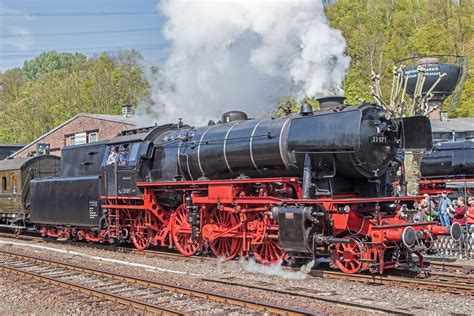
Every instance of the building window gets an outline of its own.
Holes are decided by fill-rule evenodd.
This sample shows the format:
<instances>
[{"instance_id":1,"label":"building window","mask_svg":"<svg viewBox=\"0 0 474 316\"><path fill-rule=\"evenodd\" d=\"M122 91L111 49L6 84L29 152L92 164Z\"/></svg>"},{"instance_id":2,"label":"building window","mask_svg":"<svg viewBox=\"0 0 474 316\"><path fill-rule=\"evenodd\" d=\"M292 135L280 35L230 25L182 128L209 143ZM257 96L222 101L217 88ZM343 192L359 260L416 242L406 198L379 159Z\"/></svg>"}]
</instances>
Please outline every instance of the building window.
<instances>
[{"instance_id":1,"label":"building window","mask_svg":"<svg viewBox=\"0 0 474 316\"><path fill-rule=\"evenodd\" d=\"M75 145L75 136L73 135L66 138L66 146L70 146Z\"/></svg>"},{"instance_id":2,"label":"building window","mask_svg":"<svg viewBox=\"0 0 474 316\"><path fill-rule=\"evenodd\" d=\"M2 177L2 192L6 192L7 190L7 179L6 177Z\"/></svg>"},{"instance_id":3,"label":"building window","mask_svg":"<svg viewBox=\"0 0 474 316\"><path fill-rule=\"evenodd\" d=\"M96 132L90 132L88 135L88 142L90 143L99 141L98 140L98 133Z\"/></svg>"}]
</instances>

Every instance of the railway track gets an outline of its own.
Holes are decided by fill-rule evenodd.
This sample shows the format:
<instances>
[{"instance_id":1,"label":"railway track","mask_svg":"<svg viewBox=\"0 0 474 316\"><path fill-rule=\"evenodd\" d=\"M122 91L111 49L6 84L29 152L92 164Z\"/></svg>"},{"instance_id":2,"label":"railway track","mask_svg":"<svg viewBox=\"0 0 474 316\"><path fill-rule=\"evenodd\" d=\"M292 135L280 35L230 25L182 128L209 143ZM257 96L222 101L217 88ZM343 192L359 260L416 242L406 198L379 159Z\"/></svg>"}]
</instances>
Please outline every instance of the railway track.
<instances>
[{"instance_id":1,"label":"railway track","mask_svg":"<svg viewBox=\"0 0 474 316\"><path fill-rule=\"evenodd\" d=\"M20 276L42 281L58 286L122 304L141 310L148 313L172 315L180 315L192 313L198 313L205 314L234 312L251 313L261 312L284 315L307 315L307 312L287 307L273 305L266 303L199 290L162 282L148 280L130 276L68 263L28 256L6 251L0 251L0 270Z\"/></svg>"},{"instance_id":2,"label":"railway track","mask_svg":"<svg viewBox=\"0 0 474 316\"><path fill-rule=\"evenodd\" d=\"M467 276L464 279L461 275L445 274L443 277L440 275L436 277L427 279L416 278L412 278L390 275L379 275L357 274L349 275L341 272L322 270L311 270L310 275L317 277L332 279L340 279L348 281L354 281L372 284L397 285L419 289L426 289L456 294L469 295L474 296L474 280L471 275ZM462 282L458 280L452 279L455 277L461 278Z\"/></svg>"},{"instance_id":3,"label":"railway track","mask_svg":"<svg viewBox=\"0 0 474 316\"><path fill-rule=\"evenodd\" d=\"M461 273L468 274L474 273L474 266L470 266L466 265L451 263L430 261L430 267L438 271L448 271Z\"/></svg>"},{"instance_id":4,"label":"railway track","mask_svg":"<svg viewBox=\"0 0 474 316\"><path fill-rule=\"evenodd\" d=\"M445 292L456 293L467 295L474 295L474 275L471 273L474 268L470 266L465 266L458 264L448 263L430 262L430 266L433 270L429 274L428 278L405 277L389 275L375 275L361 274L349 275L341 272L329 270L315 269L311 270L310 275L314 277L321 277L331 279L340 279L374 284L397 285L401 285L407 287L421 289L421 288ZM199 256L185 257L177 253L161 251L151 250L138 251L133 248L123 247L112 247L103 245L89 244L84 243L79 245L77 242L71 244L81 247L89 247L128 253L175 260L196 261L214 261L218 259L211 257ZM39 240L43 241L44 239L37 237L27 236L33 240ZM46 240L55 243L65 243L54 240Z\"/></svg>"}]
</instances>

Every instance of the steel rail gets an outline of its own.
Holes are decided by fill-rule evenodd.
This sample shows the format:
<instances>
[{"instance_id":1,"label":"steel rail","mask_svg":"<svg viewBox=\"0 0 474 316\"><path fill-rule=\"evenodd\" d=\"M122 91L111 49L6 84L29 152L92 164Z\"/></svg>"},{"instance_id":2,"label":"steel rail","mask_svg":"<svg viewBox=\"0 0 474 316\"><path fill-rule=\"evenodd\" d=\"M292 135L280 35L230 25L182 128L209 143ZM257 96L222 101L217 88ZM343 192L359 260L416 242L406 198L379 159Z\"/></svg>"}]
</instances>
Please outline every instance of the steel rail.
<instances>
[{"instance_id":1,"label":"steel rail","mask_svg":"<svg viewBox=\"0 0 474 316\"><path fill-rule=\"evenodd\" d=\"M312 270L309 274L315 277L348 280L376 284L394 284L412 287L420 287L434 289L449 292L451 293L456 292L466 293L470 295L474 295L474 287L470 285L455 283L442 282L401 277L389 275L376 275L354 274L348 274L341 272L321 270Z\"/></svg>"},{"instance_id":2,"label":"steel rail","mask_svg":"<svg viewBox=\"0 0 474 316\"><path fill-rule=\"evenodd\" d=\"M339 305L343 306L371 312L381 312L391 314L395 313L399 315L412 315L412 313L399 309L393 307L383 308L385 307L376 306L370 305L372 306L365 305L358 303L346 301L342 301L339 299L334 299L327 297L322 297L315 295L310 295L305 293L295 292L266 287L250 284L240 283L236 282L217 279L207 278L200 279L205 282L209 282L222 284L226 285L244 287L244 288L261 290L263 291L270 292L297 297L309 298L315 300L335 305Z\"/></svg>"},{"instance_id":3,"label":"steel rail","mask_svg":"<svg viewBox=\"0 0 474 316\"><path fill-rule=\"evenodd\" d=\"M439 262L429 261L429 266L435 269L442 270L455 271L462 272L468 274L474 272L474 265L466 265L453 263Z\"/></svg>"},{"instance_id":4,"label":"steel rail","mask_svg":"<svg viewBox=\"0 0 474 316\"><path fill-rule=\"evenodd\" d=\"M273 313L283 315L308 315L308 312L289 307L279 306L262 302L231 296L220 294L213 292L200 290L158 281L154 281L136 277L83 266L69 263L60 262L55 260L39 258L7 251L0 250L0 255L16 258L25 259L34 262L53 266L80 272L87 273L120 281L124 281L138 285L150 287L165 291L171 292L218 302L269 313ZM25 271L9 267L5 267L8 269L14 269L23 272ZM54 279L55 282L64 282L59 280ZM97 296L103 295L102 290ZM144 306L143 310L149 310ZM111 300L116 299L112 296ZM73 286L80 287L76 285L72 284ZM2 268L6 266L0 265ZM40 275L41 279L44 277ZM160 308L156 306L154 308Z\"/></svg>"},{"instance_id":5,"label":"steel rail","mask_svg":"<svg viewBox=\"0 0 474 316\"><path fill-rule=\"evenodd\" d=\"M115 294L110 293L89 287L72 283L64 280L60 280L50 277L32 272L26 271L12 267L9 267L0 263L0 271L8 272L17 275L21 277L26 276L34 280L46 282L53 285L60 286L67 289L78 291L85 294L94 296L101 299L104 299L142 310L145 312L152 312L156 314L177 315L183 315L178 311L177 311L163 307L134 300L134 299Z\"/></svg>"},{"instance_id":6,"label":"steel rail","mask_svg":"<svg viewBox=\"0 0 474 316\"><path fill-rule=\"evenodd\" d=\"M455 283L451 283L458 281L469 284L472 279L470 274L455 274L449 275L434 271L430 272L434 279L441 280L440 282L425 280L404 278L387 275L371 275L359 274L351 275L336 271L313 269L309 275L317 277L332 278L384 284L395 284L408 285L413 288L417 283L423 287L447 291L462 291L473 295L473 288L472 284L467 285ZM74 246L95 248L113 251L120 251L135 254L140 254L164 258L191 261L212 261L217 258L198 256L186 257L176 253L151 250L139 251L133 248L113 247L103 245L87 244L79 244L75 242L69 242ZM469 272L474 271L474 267L466 265L447 263L439 263L431 261L426 263L434 268L439 269ZM63 242L59 242L53 239L51 240L45 239L49 242L65 244ZM37 239L44 240L43 238L28 236L35 240Z\"/></svg>"}]
</instances>

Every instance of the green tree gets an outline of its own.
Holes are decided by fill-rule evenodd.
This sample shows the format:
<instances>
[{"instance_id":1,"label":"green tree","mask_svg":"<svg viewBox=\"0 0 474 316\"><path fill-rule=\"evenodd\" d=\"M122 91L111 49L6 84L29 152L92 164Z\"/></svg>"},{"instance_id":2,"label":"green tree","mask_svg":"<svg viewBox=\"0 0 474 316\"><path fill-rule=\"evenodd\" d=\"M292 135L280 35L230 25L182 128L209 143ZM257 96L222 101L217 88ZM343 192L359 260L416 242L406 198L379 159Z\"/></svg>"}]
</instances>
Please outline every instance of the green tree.
<instances>
[{"instance_id":1,"label":"green tree","mask_svg":"<svg viewBox=\"0 0 474 316\"><path fill-rule=\"evenodd\" d=\"M78 67L78 61L84 62L87 60L86 56L78 53L68 53L51 51L42 53L37 57L24 63L23 70L28 80L33 80L42 75L47 74L53 71L63 69L72 70L74 66Z\"/></svg>"},{"instance_id":2,"label":"green tree","mask_svg":"<svg viewBox=\"0 0 474 316\"><path fill-rule=\"evenodd\" d=\"M334 3L326 5L326 12L331 26L341 30L347 42L347 48L346 52L352 59L349 70L344 82L345 95L349 103L356 103L362 99L373 100L369 94L370 76L372 70L382 75L382 95L388 95L390 90L393 65L399 60L414 56L433 54L453 54L464 55L474 62L473 38L474 28L474 1L418 0L339 0ZM473 87L468 78L461 96L457 111L451 115L457 116L473 115L474 98L473 93ZM449 107L449 98L447 103Z\"/></svg>"},{"instance_id":3,"label":"green tree","mask_svg":"<svg viewBox=\"0 0 474 316\"><path fill-rule=\"evenodd\" d=\"M49 63L44 55L24 64L26 69L13 69L0 74L0 98L1 102L0 117L3 123L0 127L0 141L28 143L75 115L82 112L91 113L114 114L120 114L122 105L129 104L150 103L149 92L149 83L145 80L140 66L131 60L139 55L123 53L119 59L103 53L88 59L78 55L67 63L59 64ZM35 74L27 81L27 73ZM57 56L56 52L47 56Z\"/></svg>"}]
</instances>

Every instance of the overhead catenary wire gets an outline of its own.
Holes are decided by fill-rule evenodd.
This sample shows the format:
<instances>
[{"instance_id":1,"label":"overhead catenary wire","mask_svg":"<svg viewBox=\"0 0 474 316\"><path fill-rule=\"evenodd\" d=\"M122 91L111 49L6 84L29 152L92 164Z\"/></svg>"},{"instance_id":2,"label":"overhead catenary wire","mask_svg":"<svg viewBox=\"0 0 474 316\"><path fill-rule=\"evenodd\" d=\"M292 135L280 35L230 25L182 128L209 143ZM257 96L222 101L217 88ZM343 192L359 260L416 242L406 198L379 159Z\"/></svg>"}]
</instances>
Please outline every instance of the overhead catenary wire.
<instances>
[{"instance_id":1,"label":"overhead catenary wire","mask_svg":"<svg viewBox=\"0 0 474 316\"><path fill-rule=\"evenodd\" d=\"M102 53L117 52L125 50L129 50L134 49L140 51L166 51L170 46L162 44L160 45L149 45L145 46L135 45L120 46L108 47L95 47L87 48L89 47L81 48L66 48L46 49L26 52L18 53L4 54L0 54L0 58L4 59L8 59L26 57L35 56L48 51L55 51L77 53Z\"/></svg>"},{"instance_id":2,"label":"overhead catenary wire","mask_svg":"<svg viewBox=\"0 0 474 316\"><path fill-rule=\"evenodd\" d=\"M0 12L0 16L9 17L27 16L44 17L72 17L79 16L77 17L92 16L123 16L146 15L155 15L160 14L156 11L129 11L107 12L101 11L99 12Z\"/></svg>"},{"instance_id":3,"label":"overhead catenary wire","mask_svg":"<svg viewBox=\"0 0 474 316\"><path fill-rule=\"evenodd\" d=\"M162 29L158 27L149 27L151 28L130 29L112 30L92 31L70 32L50 33L16 34L0 34L0 38L12 38L33 37L59 36L67 36L84 35L105 34L126 33L139 32L156 31Z\"/></svg>"}]
</instances>

